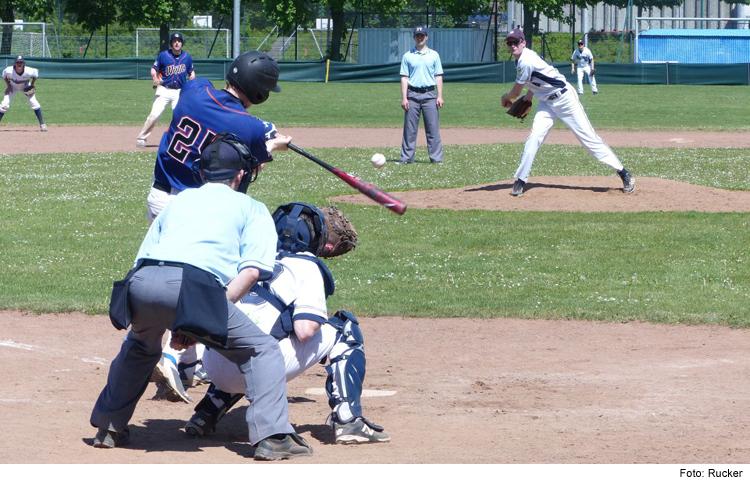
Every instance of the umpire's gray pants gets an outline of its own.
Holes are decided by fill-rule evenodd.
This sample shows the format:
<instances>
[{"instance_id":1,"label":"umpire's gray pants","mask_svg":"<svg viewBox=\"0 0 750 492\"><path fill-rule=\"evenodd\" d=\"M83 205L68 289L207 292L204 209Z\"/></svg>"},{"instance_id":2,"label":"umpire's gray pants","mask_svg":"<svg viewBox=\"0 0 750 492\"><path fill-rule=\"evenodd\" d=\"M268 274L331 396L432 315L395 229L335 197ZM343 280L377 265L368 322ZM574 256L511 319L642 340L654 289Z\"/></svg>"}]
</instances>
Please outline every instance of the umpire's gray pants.
<instances>
[{"instance_id":1,"label":"umpire's gray pants","mask_svg":"<svg viewBox=\"0 0 750 492\"><path fill-rule=\"evenodd\" d=\"M111 364L106 386L102 391L91 414L90 422L93 426L121 432L131 419L138 401L145 391L153 371L161 356L163 334L174 322L182 278L182 268L166 266L146 266L137 271L130 280L129 298L132 314L132 324L117 356ZM261 440L275 434L287 434L295 432L289 423L284 361L276 339L262 332L241 310L227 300L229 310L228 325L228 349L211 346L236 365L244 375L247 386L245 396L250 403L246 415L250 442L254 445Z\"/></svg>"},{"instance_id":2,"label":"umpire's gray pants","mask_svg":"<svg viewBox=\"0 0 750 492\"><path fill-rule=\"evenodd\" d=\"M420 114L424 114L425 131L430 161L443 162L442 144L439 129L439 112L437 106L437 95L435 91L420 93L408 89L407 94L409 109L405 111L401 156L401 162L413 162L415 157L416 142L420 118Z\"/></svg>"}]
</instances>

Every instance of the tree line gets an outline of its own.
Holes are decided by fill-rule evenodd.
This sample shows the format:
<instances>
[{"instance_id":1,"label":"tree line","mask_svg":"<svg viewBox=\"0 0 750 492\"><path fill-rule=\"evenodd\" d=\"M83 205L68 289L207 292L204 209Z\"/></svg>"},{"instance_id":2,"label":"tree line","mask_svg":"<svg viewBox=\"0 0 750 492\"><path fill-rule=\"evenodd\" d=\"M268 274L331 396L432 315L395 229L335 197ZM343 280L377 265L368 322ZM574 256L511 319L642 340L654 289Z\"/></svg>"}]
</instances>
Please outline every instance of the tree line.
<instances>
[{"instance_id":1,"label":"tree line","mask_svg":"<svg viewBox=\"0 0 750 492\"><path fill-rule=\"evenodd\" d=\"M224 27L231 26L233 0L0 0L0 22L14 22L17 18L29 22L58 22L63 19L91 33L115 25L124 25L131 29L138 27L158 27L160 31L160 50L167 50L170 28L190 25L193 15L210 15L225 22ZM506 12L506 1L486 0L252 0L241 0L241 8L245 17L249 16L258 21L279 25L281 32L287 32L299 25L310 27L317 17L325 16L331 19L331 33L328 57L334 60L341 60L342 43L347 37L346 12L363 12L396 18L403 12L439 12L449 25L463 25L469 16ZM523 0L524 32L528 35L538 34L540 16L571 24L570 3L581 8L601 3L625 8L629 0ZM686 0L633 0L632 4L637 10L633 15L641 15L644 9L655 7L671 7L680 5ZM2 46L9 48L12 29L4 25ZM750 0L740 0L732 3L749 4Z\"/></svg>"}]
</instances>

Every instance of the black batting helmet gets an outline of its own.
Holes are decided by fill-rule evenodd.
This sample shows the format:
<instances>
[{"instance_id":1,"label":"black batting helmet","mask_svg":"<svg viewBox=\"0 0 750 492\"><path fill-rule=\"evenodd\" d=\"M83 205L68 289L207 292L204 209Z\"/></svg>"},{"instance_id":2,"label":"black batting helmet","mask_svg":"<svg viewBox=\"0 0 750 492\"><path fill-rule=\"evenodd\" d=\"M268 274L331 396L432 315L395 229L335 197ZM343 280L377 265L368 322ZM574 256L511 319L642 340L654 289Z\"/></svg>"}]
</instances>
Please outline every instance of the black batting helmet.
<instances>
[{"instance_id":1,"label":"black batting helmet","mask_svg":"<svg viewBox=\"0 0 750 492\"><path fill-rule=\"evenodd\" d=\"M174 32L176 33L172 33L169 40L169 45L171 46L173 41L176 39L179 39L183 44L184 46L184 40L183 35L178 32Z\"/></svg>"},{"instance_id":2,"label":"black batting helmet","mask_svg":"<svg viewBox=\"0 0 750 492\"><path fill-rule=\"evenodd\" d=\"M230 66L226 76L226 80L245 95L252 104L260 104L267 100L270 91L280 92L281 88L277 84L279 76L279 68L277 62L269 55L256 51L249 51L237 57Z\"/></svg>"}]
</instances>

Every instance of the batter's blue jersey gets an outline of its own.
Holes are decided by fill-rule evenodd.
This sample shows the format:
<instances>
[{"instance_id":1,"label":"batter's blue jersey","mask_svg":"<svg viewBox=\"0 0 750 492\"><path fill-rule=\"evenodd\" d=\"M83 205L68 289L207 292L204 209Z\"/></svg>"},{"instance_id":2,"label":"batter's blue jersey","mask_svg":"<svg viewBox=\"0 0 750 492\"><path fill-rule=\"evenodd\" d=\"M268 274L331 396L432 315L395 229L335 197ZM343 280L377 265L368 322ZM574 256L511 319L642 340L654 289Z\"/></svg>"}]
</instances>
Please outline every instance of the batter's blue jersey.
<instances>
[{"instance_id":1,"label":"batter's blue jersey","mask_svg":"<svg viewBox=\"0 0 750 492\"><path fill-rule=\"evenodd\" d=\"M179 56L175 56L170 49L160 53L157 58L152 67L155 70L159 73L162 79L162 85L171 89L181 89L185 84L188 77L193 71L193 63L192 58L187 52L183 51Z\"/></svg>"},{"instance_id":2,"label":"batter's blue jersey","mask_svg":"<svg viewBox=\"0 0 750 492\"><path fill-rule=\"evenodd\" d=\"M239 100L224 90L218 90L206 79L194 79L186 83L181 92L179 102L173 112L172 120L168 129L162 137L157 155L154 173L155 180L173 187L181 191L187 188L199 187L198 177L192 170L193 163L199 158L202 151L216 135L225 132L232 132L248 145L254 157L261 163L271 161L272 157L266 148L265 142L275 134L275 126L248 113Z\"/></svg>"}]
</instances>

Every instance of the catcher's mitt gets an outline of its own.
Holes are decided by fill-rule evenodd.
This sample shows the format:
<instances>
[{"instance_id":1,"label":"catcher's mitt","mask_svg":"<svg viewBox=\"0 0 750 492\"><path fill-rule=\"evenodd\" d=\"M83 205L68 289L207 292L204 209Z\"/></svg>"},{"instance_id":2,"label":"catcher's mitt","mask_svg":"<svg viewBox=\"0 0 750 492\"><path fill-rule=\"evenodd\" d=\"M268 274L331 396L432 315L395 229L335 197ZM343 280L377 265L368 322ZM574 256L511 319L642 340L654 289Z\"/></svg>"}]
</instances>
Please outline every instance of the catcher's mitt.
<instances>
[{"instance_id":1,"label":"catcher's mitt","mask_svg":"<svg viewBox=\"0 0 750 492\"><path fill-rule=\"evenodd\" d=\"M590 76L593 77L595 76L596 70L594 69L592 69L590 73Z\"/></svg>"},{"instance_id":2,"label":"catcher's mitt","mask_svg":"<svg viewBox=\"0 0 750 492\"><path fill-rule=\"evenodd\" d=\"M319 256L324 258L328 258L342 255L354 249L357 245L357 235L356 231L346 216L335 206L328 206L320 209L325 218L327 234Z\"/></svg>"},{"instance_id":3,"label":"catcher's mitt","mask_svg":"<svg viewBox=\"0 0 750 492\"><path fill-rule=\"evenodd\" d=\"M523 97L519 97L513 104L506 113L514 117L523 120L527 116L531 109L532 105L532 101L528 101Z\"/></svg>"},{"instance_id":4,"label":"catcher's mitt","mask_svg":"<svg viewBox=\"0 0 750 492\"><path fill-rule=\"evenodd\" d=\"M22 91L26 96L30 97L34 95L36 90L34 86L30 84L29 84L24 87Z\"/></svg>"}]
</instances>

